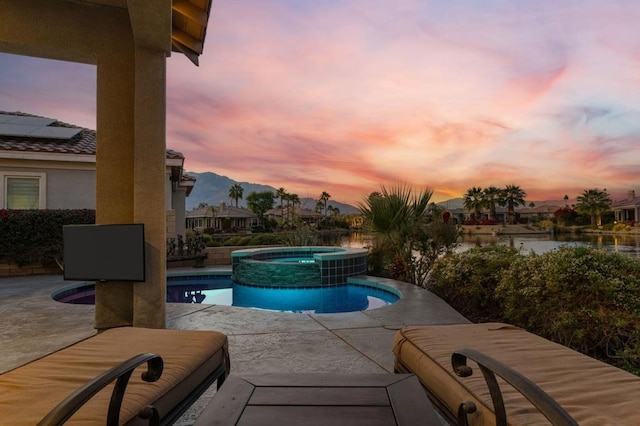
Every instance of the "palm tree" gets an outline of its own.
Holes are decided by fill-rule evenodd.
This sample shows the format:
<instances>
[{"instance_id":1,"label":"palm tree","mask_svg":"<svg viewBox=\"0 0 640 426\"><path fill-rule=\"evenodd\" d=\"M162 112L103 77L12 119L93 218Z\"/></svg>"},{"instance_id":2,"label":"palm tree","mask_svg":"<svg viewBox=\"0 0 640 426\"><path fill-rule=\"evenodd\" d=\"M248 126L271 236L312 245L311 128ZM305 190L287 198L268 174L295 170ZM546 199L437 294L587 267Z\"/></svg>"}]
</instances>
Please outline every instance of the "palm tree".
<instances>
[{"instance_id":1,"label":"palm tree","mask_svg":"<svg viewBox=\"0 0 640 426\"><path fill-rule=\"evenodd\" d=\"M411 239L415 227L422 225L426 219L429 204L433 191L426 188L414 196L409 185L397 184L390 188L382 187L381 195L369 197L359 204L360 211L368 224L371 232L385 244L392 248L398 257L405 258L407 254L407 248L410 257L412 247L407 247Z\"/></svg>"},{"instance_id":2,"label":"palm tree","mask_svg":"<svg viewBox=\"0 0 640 426\"><path fill-rule=\"evenodd\" d=\"M478 187L471 187L463 196L463 205L466 210L473 211L473 220L479 220L480 216L480 211L484 204L484 199L483 192L482 188Z\"/></svg>"},{"instance_id":3,"label":"palm tree","mask_svg":"<svg viewBox=\"0 0 640 426\"><path fill-rule=\"evenodd\" d=\"M238 199L242 199L244 190L241 185L237 184L235 184L231 186L231 187L228 194L230 199L235 200L235 206L238 207Z\"/></svg>"},{"instance_id":4,"label":"palm tree","mask_svg":"<svg viewBox=\"0 0 640 426\"><path fill-rule=\"evenodd\" d=\"M294 219L296 204L300 204L300 200L298 194L286 194L285 193L284 198L287 202L287 219L289 223L293 223Z\"/></svg>"},{"instance_id":5,"label":"palm tree","mask_svg":"<svg viewBox=\"0 0 640 426\"><path fill-rule=\"evenodd\" d=\"M289 194L289 199L291 202L293 206L294 211L296 207L296 205L301 205L301 202L298 194Z\"/></svg>"},{"instance_id":6,"label":"palm tree","mask_svg":"<svg viewBox=\"0 0 640 426\"><path fill-rule=\"evenodd\" d=\"M358 204L361 214L368 229L375 237L372 254L377 260L378 268L382 262L380 271L388 277L410 282L420 285L424 285L428 272L436 258L453 247L458 237L457 227L448 225L435 225L439 218L434 216L430 202L433 192L429 187L415 192L406 184L397 184L389 188L383 186L381 193L373 193ZM444 226L448 227L450 238L445 237Z\"/></svg>"},{"instance_id":7,"label":"palm tree","mask_svg":"<svg viewBox=\"0 0 640 426\"><path fill-rule=\"evenodd\" d=\"M318 200L314 209L315 212L318 213L322 213L324 206L324 205L321 200Z\"/></svg>"},{"instance_id":8,"label":"palm tree","mask_svg":"<svg viewBox=\"0 0 640 426\"><path fill-rule=\"evenodd\" d=\"M280 208L283 222L284 220L283 200L287 194L285 188L281 187L277 190L276 189L275 196L276 198L280 198Z\"/></svg>"},{"instance_id":9,"label":"palm tree","mask_svg":"<svg viewBox=\"0 0 640 426\"><path fill-rule=\"evenodd\" d=\"M328 199L332 196L325 191L323 191L319 199L321 201L324 203L324 212L325 218L327 215L327 205Z\"/></svg>"},{"instance_id":10,"label":"palm tree","mask_svg":"<svg viewBox=\"0 0 640 426\"><path fill-rule=\"evenodd\" d=\"M606 190L594 189L585 190L582 195L578 196L577 199L576 210L580 213L588 215L591 217L591 226L600 226L602 223L602 214L610 209L612 201Z\"/></svg>"},{"instance_id":11,"label":"palm tree","mask_svg":"<svg viewBox=\"0 0 640 426\"><path fill-rule=\"evenodd\" d=\"M508 207L509 224L514 224L515 220L515 207L519 205L526 206L525 202L526 192L516 185L511 184L506 186L503 191L503 196L504 204Z\"/></svg>"},{"instance_id":12,"label":"palm tree","mask_svg":"<svg viewBox=\"0 0 640 426\"><path fill-rule=\"evenodd\" d=\"M496 205L503 205L502 192L500 188L494 186L490 186L482 191L484 204L489 208L489 219L496 220Z\"/></svg>"}]
</instances>

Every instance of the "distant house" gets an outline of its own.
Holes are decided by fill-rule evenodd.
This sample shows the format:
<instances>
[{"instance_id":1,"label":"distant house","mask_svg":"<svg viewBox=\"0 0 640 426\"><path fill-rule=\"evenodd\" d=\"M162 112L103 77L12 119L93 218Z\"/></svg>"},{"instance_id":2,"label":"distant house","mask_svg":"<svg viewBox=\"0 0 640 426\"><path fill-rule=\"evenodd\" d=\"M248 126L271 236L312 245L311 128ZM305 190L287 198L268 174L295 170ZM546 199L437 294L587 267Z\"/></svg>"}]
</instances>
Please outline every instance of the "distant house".
<instances>
[{"instance_id":1,"label":"distant house","mask_svg":"<svg viewBox=\"0 0 640 426\"><path fill-rule=\"evenodd\" d=\"M254 226L259 225L259 219L256 214L244 208L229 206L222 202L218 207L208 206L195 209L186 213L186 228L201 231L208 228L219 231L226 230L249 230Z\"/></svg>"},{"instance_id":2,"label":"distant house","mask_svg":"<svg viewBox=\"0 0 640 426\"><path fill-rule=\"evenodd\" d=\"M454 208L445 210L450 213L450 219L451 223L456 224L463 224L469 220L473 220L475 212L471 210L467 210L463 208ZM495 217L494 219L496 223L508 223L508 213L507 208L497 207ZM488 209L484 209L480 211L480 216L475 219L481 221L489 219L490 213Z\"/></svg>"},{"instance_id":3,"label":"distant house","mask_svg":"<svg viewBox=\"0 0 640 426\"><path fill-rule=\"evenodd\" d=\"M539 222L543 220L550 220L554 219L554 213L562 208L562 207L555 205L542 205L538 206L523 208L516 210L519 215L521 219L526 219L530 223L534 223Z\"/></svg>"},{"instance_id":4,"label":"distant house","mask_svg":"<svg viewBox=\"0 0 640 426\"><path fill-rule=\"evenodd\" d=\"M304 208L294 208L282 207L284 208L277 207L269 210L265 213L265 217L278 221L283 221L287 223L292 220L293 216L295 219L307 224L312 224L316 223L325 216L323 214Z\"/></svg>"},{"instance_id":5,"label":"distant house","mask_svg":"<svg viewBox=\"0 0 640 426\"><path fill-rule=\"evenodd\" d=\"M54 119L17 112L0 112L0 209L96 209L96 131L69 124ZM184 156L180 153L172 150L166 150L166 161L165 201L167 212L167 237L185 233L185 199L191 191L196 179L183 173Z\"/></svg>"},{"instance_id":6,"label":"distant house","mask_svg":"<svg viewBox=\"0 0 640 426\"><path fill-rule=\"evenodd\" d=\"M201 231L208 228L213 229L215 224L215 207L209 206L204 207L200 207L187 212L186 213L186 228Z\"/></svg>"},{"instance_id":7,"label":"distant house","mask_svg":"<svg viewBox=\"0 0 640 426\"><path fill-rule=\"evenodd\" d=\"M634 190L628 192L626 199L614 202L611 206L611 210L613 211L615 220L619 222L638 222L638 218L640 217L640 197L637 198Z\"/></svg>"}]
</instances>

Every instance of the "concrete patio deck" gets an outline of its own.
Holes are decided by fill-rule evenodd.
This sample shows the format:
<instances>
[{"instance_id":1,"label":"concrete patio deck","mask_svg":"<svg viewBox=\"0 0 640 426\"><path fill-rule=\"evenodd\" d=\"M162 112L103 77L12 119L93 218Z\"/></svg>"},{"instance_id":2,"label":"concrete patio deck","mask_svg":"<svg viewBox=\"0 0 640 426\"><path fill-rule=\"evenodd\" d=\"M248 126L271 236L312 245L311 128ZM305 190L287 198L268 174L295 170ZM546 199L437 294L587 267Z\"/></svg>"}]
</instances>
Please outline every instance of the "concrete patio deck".
<instances>
[{"instance_id":1,"label":"concrete patio deck","mask_svg":"<svg viewBox=\"0 0 640 426\"><path fill-rule=\"evenodd\" d=\"M205 329L216 330L227 334L229 339L232 374L246 374L292 372L363 373L393 373L392 341L396 331L405 325L465 323L469 321L432 293L412 285L391 280L376 279L402 292L402 299L394 304L383 308L368 311L334 314L301 314L264 311L226 306L171 303L167 305L167 328L180 329ZM0 372L6 371L95 334L93 326L94 306L63 304L51 299L52 292L70 283L63 280L61 275L0 278L0 314L3 319L3 326L0 330ZM183 417L177 424L182 425L191 424L215 391L213 386Z\"/></svg>"}]
</instances>

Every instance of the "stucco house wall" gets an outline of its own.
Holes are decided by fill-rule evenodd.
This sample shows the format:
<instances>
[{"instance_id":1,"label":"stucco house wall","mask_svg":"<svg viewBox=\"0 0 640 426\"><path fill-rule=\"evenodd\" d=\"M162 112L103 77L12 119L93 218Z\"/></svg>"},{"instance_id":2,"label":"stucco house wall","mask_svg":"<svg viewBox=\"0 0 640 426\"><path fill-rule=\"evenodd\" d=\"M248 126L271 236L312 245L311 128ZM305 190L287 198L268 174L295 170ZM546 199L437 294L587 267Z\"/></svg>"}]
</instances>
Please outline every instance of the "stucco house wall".
<instances>
[{"instance_id":1,"label":"stucco house wall","mask_svg":"<svg viewBox=\"0 0 640 426\"><path fill-rule=\"evenodd\" d=\"M96 156L95 131L85 128L77 135L69 139L61 139L53 140L44 138L17 136L3 134L0 127L0 209L7 208L7 178L18 177L38 178L40 185L40 197L37 209L96 209ZM181 153L168 149L166 153L166 166L164 192L167 226L167 237L174 237L178 234L185 235L185 199L189 194L195 183L195 178L183 174L184 157ZM36 117L38 116L22 113L9 113L0 111L1 116ZM55 120L56 127L81 128Z\"/></svg>"},{"instance_id":2,"label":"stucco house wall","mask_svg":"<svg viewBox=\"0 0 640 426\"><path fill-rule=\"evenodd\" d=\"M40 167L10 167L2 166L0 162L0 173L3 177L7 175L12 175L12 176L24 174L27 176L36 175L44 175L46 178L45 204L39 207L43 209L95 209L96 200L95 193L95 170L80 170L72 169ZM0 179L0 191L4 196L5 192L5 179ZM1 202L0 207L5 208L5 203Z\"/></svg>"}]
</instances>

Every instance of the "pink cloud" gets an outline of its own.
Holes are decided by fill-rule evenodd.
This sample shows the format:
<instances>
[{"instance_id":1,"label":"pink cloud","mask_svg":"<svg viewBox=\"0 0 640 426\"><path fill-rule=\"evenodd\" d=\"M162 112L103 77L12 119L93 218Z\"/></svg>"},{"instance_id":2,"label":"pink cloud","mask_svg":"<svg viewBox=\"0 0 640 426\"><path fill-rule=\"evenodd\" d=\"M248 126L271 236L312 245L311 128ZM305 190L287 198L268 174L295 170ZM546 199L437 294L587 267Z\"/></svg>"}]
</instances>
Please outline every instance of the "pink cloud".
<instances>
[{"instance_id":1,"label":"pink cloud","mask_svg":"<svg viewBox=\"0 0 640 426\"><path fill-rule=\"evenodd\" d=\"M177 53L168 60L167 145L186 154L186 169L221 173L235 179L284 187L303 196L327 190L337 201L356 202L383 184L402 182L434 188L436 200L460 196L471 186L518 184L532 197L544 199L546 194L580 193L587 187L620 188L638 186L640 175L632 166L640 156L637 66L640 56L636 41L640 3L599 1L465 2L406 0L387 2L352 0L322 2L296 2L273 0L241 0L214 3L199 69ZM94 128L95 124L95 70L91 67L65 63L22 61L0 54L0 109L31 112Z\"/></svg>"}]
</instances>

